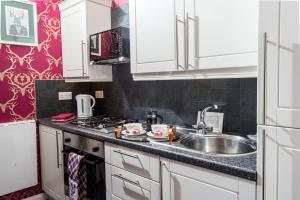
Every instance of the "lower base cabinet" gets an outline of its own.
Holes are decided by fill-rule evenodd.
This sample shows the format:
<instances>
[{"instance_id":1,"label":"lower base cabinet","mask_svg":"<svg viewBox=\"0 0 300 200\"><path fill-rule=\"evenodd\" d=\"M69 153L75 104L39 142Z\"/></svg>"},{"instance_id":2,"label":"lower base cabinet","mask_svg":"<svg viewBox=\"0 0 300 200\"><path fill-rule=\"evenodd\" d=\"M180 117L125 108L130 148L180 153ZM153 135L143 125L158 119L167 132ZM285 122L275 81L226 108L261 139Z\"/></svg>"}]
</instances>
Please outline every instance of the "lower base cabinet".
<instances>
[{"instance_id":1,"label":"lower base cabinet","mask_svg":"<svg viewBox=\"0 0 300 200\"><path fill-rule=\"evenodd\" d=\"M106 200L256 200L256 182L251 181L226 174L175 161L153 155L106 142L105 147Z\"/></svg>"},{"instance_id":2,"label":"lower base cabinet","mask_svg":"<svg viewBox=\"0 0 300 200\"><path fill-rule=\"evenodd\" d=\"M161 159L162 193L162 200L188 200L192 199L203 200L249 200L255 200L256 190L256 183L251 181L209 170L185 164L176 161L172 161L165 159Z\"/></svg>"},{"instance_id":3,"label":"lower base cabinet","mask_svg":"<svg viewBox=\"0 0 300 200\"><path fill-rule=\"evenodd\" d=\"M52 128L46 126L40 125L39 128L40 147L41 167L42 190L54 200L61 200L65 199L64 190L64 173L63 160L63 156L61 152L63 149L63 141L62 131Z\"/></svg>"},{"instance_id":4,"label":"lower base cabinet","mask_svg":"<svg viewBox=\"0 0 300 200\"><path fill-rule=\"evenodd\" d=\"M124 170L113 166L106 163L106 171L108 179L106 181L106 185L111 188L111 193L107 196L112 196L106 198L112 200L116 199L123 200L160 200L160 184L156 182L140 176Z\"/></svg>"}]
</instances>

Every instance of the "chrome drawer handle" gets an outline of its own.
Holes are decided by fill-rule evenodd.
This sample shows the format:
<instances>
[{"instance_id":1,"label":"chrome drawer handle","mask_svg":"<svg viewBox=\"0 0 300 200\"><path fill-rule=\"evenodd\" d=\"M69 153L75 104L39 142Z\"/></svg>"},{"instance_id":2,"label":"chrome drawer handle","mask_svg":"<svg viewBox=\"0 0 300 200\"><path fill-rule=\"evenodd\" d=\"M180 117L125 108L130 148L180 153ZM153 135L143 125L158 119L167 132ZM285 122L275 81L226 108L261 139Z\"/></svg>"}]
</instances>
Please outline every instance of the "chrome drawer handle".
<instances>
[{"instance_id":1,"label":"chrome drawer handle","mask_svg":"<svg viewBox=\"0 0 300 200\"><path fill-rule=\"evenodd\" d=\"M122 174L115 174L112 176L120 179L123 181L128 182L137 186L141 188L142 188L140 185L139 181L134 181L124 177Z\"/></svg>"},{"instance_id":2,"label":"chrome drawer handle","mask_svg":"<svg viewBox=\"0 0 300 200\"><path fill-rule=\"evenodd\" d=\"M125 153L120 150L112 150L116 153L120 153L119 154L123 155L134 158L138 159L138 155L132 155Z\"/></svg>"}]
</instances>

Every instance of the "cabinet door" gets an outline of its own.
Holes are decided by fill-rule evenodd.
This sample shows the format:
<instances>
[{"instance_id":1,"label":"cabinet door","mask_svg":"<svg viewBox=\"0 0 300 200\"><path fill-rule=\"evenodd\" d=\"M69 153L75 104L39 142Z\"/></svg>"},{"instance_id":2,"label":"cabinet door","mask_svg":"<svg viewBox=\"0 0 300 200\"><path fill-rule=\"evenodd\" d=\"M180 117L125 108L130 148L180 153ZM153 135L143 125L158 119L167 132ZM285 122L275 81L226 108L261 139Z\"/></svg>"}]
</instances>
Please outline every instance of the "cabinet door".
<instances>
[{"instance_id":1,"label":"cabinet door","mask_svg":"<svg viewBox=\"0 0 300 200\"><path fill-rule=\"evenodd\" d=\"M78 4L66 9L61 12L61 23L62 45L63 71L63 77L79 77L86 76L86 51L86 16L85 5L83 1L82 3Z\"/></svg>"},{"instance_id":2,"label":"cabinet door","mask_svg":"<svg viewBox=\"0 0 300 200\"><path fill-rule=\"evenodd\" d=\"M224 190L224 189L216 187L212 185L209 185L205 183L173 173L171 173L171 200L176 200L195 199L195 197L200 200L208 200L206 199L213 200L237 200L238 198L237 194L233 192Z\"/></svg>"},{"instance_id":3,"label":"cabinet door","mask_svg":"<svg viewBox=\"0 0 300 200\"><path fill-rule=\"evenodd\" d=\"M276 82L269 82L268 86L272 84L277 85L277 93L272 95L278 98L268 99L271 101L276 101L271 105L274 105L273 109L276 109L276 116L271 117L277 117L277 125L280 126L296 128L300 128L300 92L299 88L300 82L299 76L300 72L300 44L299 19L300 15L299 10L299 0L291 1L282 1L280 3L280 27L279 36L280 34L279 43L279 61L278 66L270 66L271 70L277 70L277 78Z\"/></svg>"},{"instance_id":4,"label":"cabinet door","mask_svg":"<svg viewBox=\"0 0 300 200\"><path fill-rule=\"evenodd\" d=\"M48 128L42 127L44 128L40 128L40 146L41 160L42 182L42 187L45 192L53 198L57 200L64 199L64 189L63 166L63 160L61 152L63 143L62 142L62 132L54 129Z\"/></svg>"},{"instance_id":5,"label":"cabinet door","mask_svg":"<svg viewBox=\"0 0 300 200\"><path fill-rule=\"evenodd\" d=\"M258 0L195 0L196 38L196 46L197 68L202 69L227 68L257 66L257 44L258 39L257 35L258 29Z\"/></svg>"},{"instance_id":6,"label":"cabinet door","mask_svg":"<svg viewBox=\"0 0 300 200\"><path fill-rule=\"evenodd\" d=\"M276 109L277 103L276 99L277 89L277 77L278 55L279 21L279 12L280 2L278 1L260 0L260 6L259 37L259 50L258 81L258 123L262 125L272 125L276 126Z\"/></svg>"},{"instance_id":7,"label":"cabinet door","mask_svg":"<svg viewBox=\"0 0 300 200\"><path fill-rule=\"evenodd\" d=\"M177 37L175 33L176 29L176 23L175 0L163 0L165 1L157 0L132 0L130 3L130 12L131 54L131 73L157 72L176 71L176 39ZM182 25L178 25L178 27L182 27Z\"/></svg>"},{"instance_id":8,"label":"cabinet door","mask_svg":"<svg viewBox=\"0 0 300 200\"><path fill-rule=\"evenodd\" d=\"M296 200L300 199L300 174L299 170L300 162L300 130L296 129L276 128L276 131L270 131L270 129L266 129L265 149L265 199L268 200Z\"/></svg>"}]
</instances>

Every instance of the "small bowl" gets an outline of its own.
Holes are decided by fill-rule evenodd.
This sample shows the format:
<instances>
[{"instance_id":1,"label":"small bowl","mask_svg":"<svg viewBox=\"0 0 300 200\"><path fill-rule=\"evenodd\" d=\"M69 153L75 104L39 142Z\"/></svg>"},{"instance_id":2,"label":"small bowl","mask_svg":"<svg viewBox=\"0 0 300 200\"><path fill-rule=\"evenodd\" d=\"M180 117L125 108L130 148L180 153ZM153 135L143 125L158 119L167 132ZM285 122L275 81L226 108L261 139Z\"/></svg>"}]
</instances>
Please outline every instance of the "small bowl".
<instances>
[{"instance_id":1,"label":"small bowl","mask_svg":"<svg viewBox=\"0 0 300 200\"><path fill-rule=\"evenodd\" d=\"M140 135L145 134L145 131L144 131L141 123L127 123L129 124L124 124L124 127L126 127L128 135Z\"/></svg>"},{"instance_id":2,"label":"small bowl","mask_svg":"<svg viewBox=\"0 0 300 200\"><path fill-rule=\"evenodd\" d=\"M163 138L168 136L168 125L164 124L153 124L155 125L151 125L152 132L154 137L159 138Z\"/></svg>"}]
</instances>

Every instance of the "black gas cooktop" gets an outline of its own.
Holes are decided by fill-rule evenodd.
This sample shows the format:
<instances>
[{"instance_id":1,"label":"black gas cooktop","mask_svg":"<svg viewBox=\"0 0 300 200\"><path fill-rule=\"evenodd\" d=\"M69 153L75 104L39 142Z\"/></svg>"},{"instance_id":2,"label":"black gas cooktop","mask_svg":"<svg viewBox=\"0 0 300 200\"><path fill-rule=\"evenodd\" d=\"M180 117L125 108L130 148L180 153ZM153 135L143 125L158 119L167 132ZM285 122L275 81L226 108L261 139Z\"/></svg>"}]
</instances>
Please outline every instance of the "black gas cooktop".
<instances>
[{"instance_id":1,"label":"black gas cooktop","mask_svg":"<svg viewBox=\"0 0 300 200\"><path fill-rule=\"evenodd\" d=\"M78 118L71 121L70 124L78 127L91 129L98 130L105 133L113 132L115 127L122 126L123 124L136 122L139 120L133 120L118 116L114 116L100 115L102 116L97 116L84 119Z\"/></svg>"}]
</instances>

